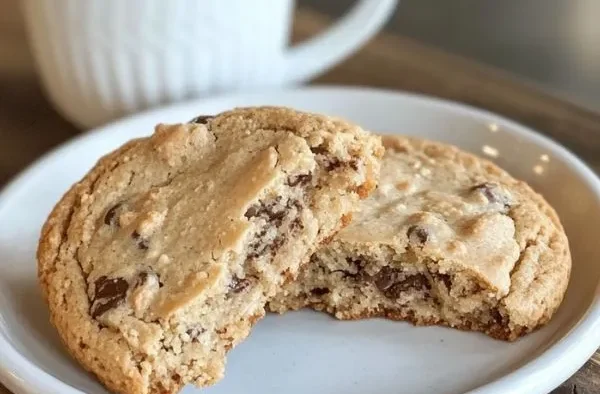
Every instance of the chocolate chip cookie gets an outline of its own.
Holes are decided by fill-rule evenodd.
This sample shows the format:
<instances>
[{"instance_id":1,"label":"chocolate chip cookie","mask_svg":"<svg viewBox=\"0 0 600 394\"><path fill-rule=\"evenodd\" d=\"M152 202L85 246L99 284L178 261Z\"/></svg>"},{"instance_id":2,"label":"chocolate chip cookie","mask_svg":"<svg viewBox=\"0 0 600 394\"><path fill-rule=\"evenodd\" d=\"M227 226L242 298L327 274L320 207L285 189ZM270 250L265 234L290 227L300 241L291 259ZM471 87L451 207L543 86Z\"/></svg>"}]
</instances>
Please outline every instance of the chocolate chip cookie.
<instances>
[{"instance_id":1,"label":"chocolate chip cookie","mask_svg":"<svg viewBox=\"0 0 600 394\"><path fill-rule=\"evenodd\" d=\"M270 310L281 312L306 306L329 312L342 320L377 316L409 321L419 325L441 324L466 330L481 331L497 339L514 340L547 322L559 306L567 287L571 266L568 242L556 213L538 193L491 163L447 145L402 137L384 137L385 151L378 190L362 203L351 224L340 232L331 243L319 249L303 269L297 281L287 284L270 304Z\"/></svg>"},{"instance_id":2,"label":"chocolate chip cookie","mask_svg":"<svg viewBox=\"0 0 600 394\"><path fill-rule=\"evenodd\" d=\"M96 166L61 199L43 227L38 252L39 279L51 313L51 320L71 354L114 392L132 394L176 393L187 382L206 387L222 377L227 350L247 336L253 323L264 315L266 302L286 280L292 280L315 248L348 221L351 210L374 188L383 151L379 138L346 121L279 108L242 108L214 116L202 116L187 124L159 125L152 136L131 141L99 161Z\"/></svg>"}]
</instances>

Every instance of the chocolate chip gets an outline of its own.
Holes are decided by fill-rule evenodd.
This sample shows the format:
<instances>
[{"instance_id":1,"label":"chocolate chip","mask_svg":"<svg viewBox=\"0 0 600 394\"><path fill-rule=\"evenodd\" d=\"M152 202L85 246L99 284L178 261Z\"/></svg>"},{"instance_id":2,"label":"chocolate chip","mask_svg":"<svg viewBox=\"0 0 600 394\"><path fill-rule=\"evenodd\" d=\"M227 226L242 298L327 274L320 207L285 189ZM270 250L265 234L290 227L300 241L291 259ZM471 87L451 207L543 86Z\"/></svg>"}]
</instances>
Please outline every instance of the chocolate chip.
<instances>
[{"instance_id":1,"label":"chocolate chip","mask_svg":"<svg viewBox=\"0 0 600 394\"><path fill-rule=\"evenodd\" d=\"M213 119L215 117L211 115L200 115L190 120L188 123L201 124L207 124L209 120Z\"/></svg>"},{"instance_id":2,"label":"chocolate chip","mask_svg":"<svg viewBox=\"0 0 600 394\"><path fill-rule=\"evenodd\" d=\"M328 153L327 149L325 148L321 145L318 146L310 148L312 153L316 155L324 155Z\"/></svg>"},{"instance_id":3,"label":"chocolate chip","mask_svg":"<svg viewBox=\"0 0 600 394\"><path fill-rule=\"evenodd\" d=\"M384 266L382 269L373 276L373 281L376 286L380 291L384 292L391 287L397 282L400 275L402 271L397 269L394 269L388 266Z\"/></svg>"},{"instance_id":4,"label":"chocolate chip","mask_svg":"<svg viewBox=\"0 0 600 394\"><path fill-rule=\"evenodd\" d=\"M95 299L104 298L112 298L112 297L124 295L128 288L128 284L125 279L119 277L110 279L105 276L100 276L95 282Z\"/></svg>"},{"instance_id":5,"label":"chocolate chip","mask_svg":"<svg viewBox=\"0 0 600 394\"><path fill-rule=\"evenodd\" d=\"M102 315L106 312L116 307L120 304L120 300L116 299L111 299L106 301L106 303L101 303L97 304L97 306L92 309L91 313L91 317L95 319Z\"/></svg>"},{"instance_id":6,"label":"chocolate chip","mask_svg":"<svg viewBox=\"0 0 600 394\"><path fill-rule=\"evenodd\" d=\"M358 160L354 159L352 159L349 163L349 165L353 170L358 171L359 166L358 165Z\"/></svg>"},{"instance_id":7,"label":"chocolate chip","mask_svg":"<svg viewBox=\"0 0 600 394\"><path fill-rule=\"evenodd\" d=\"M490 314L492 319L494 323L498 324L502 324L504 322L504 318L503 317L497 308L494 308L490 310Z\"/></svg>"},{"instance_id":8,"label":"chocolate chip","mask_svg":"<svg viewBox=\"0 0 600 394\"><path fill-rule=\"evenodd\" d=\"M245 290L251 283L250 279L242 278L242 279L235 276L232 279L230 285L229 283L229 288L231 292L235 293L239 293Z\"/></svg>"},{"instance_id":9,"label":"chocolate chip","mask_svg":"<svg viewBox=\"0 0 600 394\"><path fill-rule=\"evenodd\" d=\"M327 294L331 292L330 291L328 288L314 288L310 291L312 295L318 296L322 296Z\"/></svg>"},{"instance_id":10,"label":"chocolate chip","mask_svg":"<svg viewBox=\"0 0 600 394\"><path fill-rule=\"evenodd\" d=\"M113 225L115 224L116 214L118 210L122 205L122 203L118 203L115 205L106 212L104 219L104 223L107 225Z\"/></svg>"},{"instance_id":11,"label":"chocolate chip","mask_svg":"<svg viewBox=\"0 0 600 394\"><path fill-rule=\"evenodd\" d=\"M132 238L135 240L138 247L139 248L143 250L147 250L149 247L149 241L141 237L141 235L136 231L135 230L132 234Z\"/></svg>"},{"instance_id":12,"label":"chocolate chip","mask_svg":"<svg viewBox=\"0 0 600 394\"><path fill-rule=\"evenodd\" d=\"M330 154L327 149L320 145L319 146L311 148L312 153L316 155L322 156L324 157L320 160L322 164L327 171L332 171L342 166L344 164L340 160L334 157L329 159L325 158L325 156Z\"/></svg>"},{"instance_id":13,"label":"chocolate chip","mask_svg":"<svg viewBox=\"0 0 600 394\"><path fill-rule=\"evenodd\" d=\"M449 292L452 286L452 277L448 274L435 273L431 275L433 276L433 278L444 283Z\"/></svg>"},{"instance_id":14,"label":"chocolate chip","mask_svg":"<svg viewBox=\"0 0 600 394\"><path fill-rule=\"evenodd\" d=\"M302 175L291 176L289 177L287 182L290 187L294 187L298 185L303 186L307 185L311 182L312 178L312 174L300 174Z\"/></svg>"},{"instance_id":15,"label":"chocolate chip","mask_svg":"<svg viewBox=\"0 0 600 394\"><path fill-rule=\"evenodd\" d=\"M471 191L479 192L487 199L489 203L499 203L503 204L506 208L510 207L510 203L507 197L502 192L498 184L490 182L486 182L476 185L471 188Z\"/></svg>"},{"instance_id":16,"label":"chocolate chip","mask_svg":"<svg viewBox=\"0 0 600 394\"><path fill-rule=\"evenodd\" d=\"M385 266L378 273L373 276L374 285L388 298L395 299L399 298L401 294L410 290L427 291L431 289L431 286L424 274L417 274L404 276L404 273L400 270Z\"/></svg>"},{"instance_id":17,"label":"chocolate chip","mask_svg":"<svg viewBox=\"0 0 600 394\"><path fill-rule=\"evenodd\" d=\"M409 227L407 231L407 235L410 241L414 243L423 244L427 242L429 234L427 230L427 229L417 225L413 225Z\"/></svg>"},{"instance_id":18,"label":"chocolate chip","mask_svg":"<svg viewBox=\"0 0 600 394\"><path fill-rule=\"evenodd\" d=\"M260 209L260 205L256 204L251 206L246 210L245 217L248 219L259 216Z\"/></svg>"},{"instance_id":19,"label":"chocolate chip","mask_svg":"<svg viewBox=\"0 0 600 394\"><path fill-rule=\"evenodd\" d=\"M285 211L282 210L277 212L272 211L268 211L267 214L269 218L269 221L274 222L278 226L283 219L286 215Z\"/></svg>"},{"instance_id":20,"label":"chocolate chip","mask_svg":"<svg viewBox=\"0 0 600 394\"><path fill-rule=\"evenodd\" d=\"M105 276L100 276L95 282L95 295L92 303L91 314L92 318L96 318L109 310L113 309L122 303L126 296L129 287L128 282L124 279L119 277L110 279Z\"/></svg>"}]
</instances>

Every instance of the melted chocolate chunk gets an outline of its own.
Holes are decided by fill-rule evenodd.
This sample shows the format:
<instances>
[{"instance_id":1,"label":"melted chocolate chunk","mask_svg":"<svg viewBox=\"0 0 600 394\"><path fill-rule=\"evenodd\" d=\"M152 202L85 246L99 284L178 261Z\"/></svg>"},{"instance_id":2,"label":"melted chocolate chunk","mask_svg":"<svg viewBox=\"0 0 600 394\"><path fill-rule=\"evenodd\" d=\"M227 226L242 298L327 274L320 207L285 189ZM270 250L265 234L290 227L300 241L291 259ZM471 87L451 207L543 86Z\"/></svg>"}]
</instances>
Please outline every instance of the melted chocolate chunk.
<instances>
[{"instance_id":1,"label":"melted chocolate chunk","mask_svg":"<svg viewBox=\"0 0 600 394\"><path fill-rule=\"evenodd\" d=\"M128 283L125 279L117 277L118 278L108 278L105 276L100 276L95 282L95 293L90 314L91 314L92 318L97 318L109 310L113 309L120 305L125 298L129 287Z\"/></svg>"},{"instance_id":2,"label":"melted chocolate chunk","mask_svg":"<svg viewBox=\"0 0 600 394\"><path fill-rule=\"evenodd\" d=\"M426 277L422 274L417 274L415 275L408 276L403 280L396 283L384 292L385 296L392 299L396 299L400 297L401 294L411 290L424 291L428 291L432 288L430 284Z\"/></svg>"},{"instance_id":3,"label":"melted chocolate chunk","mask_svg":"<svg viewBox=\"0 0 600 394\"><path fill-rule=\"evenodd\" d=\"M146 250L149 248L149 241L141 237L141 235L136 231L135 230L132 234L132 237L135 241L139 249Z\"/></svg>"},{"instance_id":4,"label":"melted chocolate chunk","mask_svg":"<svg viewBox=\"0 0 600 394\"><path fill-rule=\"evenodd\" d=\"M119 225L116 221L116 214L119 209L122 205L122 203L118 203L115 205L106 212L104 219L104 223L107 225Z\"/></svg>"},{"instance_id":5,"label":"melted chocolate chunk","mask_svg":"<svg viewBox=\"0 0 600 394\"><path fill-rule=\"evenodd\" d=\"M395 284L400 276L402 272L401 270L395 269L388 266L384 266L383 268L372 277L373 281L376 286L380 291L384 292Z\"/></svg>"},{"instance_id":6,"label":"melted chocolate chunk","mask_svg":"<svg viewBox=\"0 0 600 394\"><path fill-rule=\"evenodd\" d=\"M209 120L213 119L215 117L211 115L200 115L190 120L188 123L201 124L207 124Z\"/></svg>"},{"instance_id":7,"label":"melted chocolate chunk","mask_svg":"<svg viewBox=\"0 0 600 394\"><path fill-rule=\"evenodd\" d=\"M427 242L429 236L429 232L424 228L420 226L416 225L413 225L409 227L407 231L407 235L410 241L414 243L423 244Z\"/></svg>"},{"instance_id":8,"label":"melted chocolate chunk","mask_svg":"<svg viewBox=\"0 0 600 394\"><path fill-rule=\"evenodd\" d=\"M286 215L286 211L282 210L281 211L275 212L268 212L268 216L270 221L273 222L275 222L275 225L278 226L280 225L282 220L284 219Z\"/></svg>"},{"instance_id":9,"label":"melted chocolate chunk","mask_svg":"<svg viewBox=\"0 0 600 394\"><path fill-rule=\"evenodd\" d=\"M312 295L318 296L322 296L327 294L331 291L327 288L314 288L310 291Z\"/></svg>"},{"instance_id":10,"label":"melted chocolate chunk","mask_svg":"<svg viewBox=\"0 0 600 394\"><path fill-rule=\"evenodd\" d=\"M490 310L490 314L492 319L494 323L499 324L500 324L503 322L503 318L501 314L498 309L494 308Z\"/></svg>"},{"instance_id":11,"label":"melted chocolate chunk","mask_svg":"<svg viewBox=\"0 0 600 394\"><path fill-rule=\"evenodd\" d=\"M401 270L385 266L378 273L373 276L374 285L388 298L395 299L399 298L401 294L410 290L427 291L431 289L431 285L424 274L405 275Z\"/></svg>"}]
</instances>

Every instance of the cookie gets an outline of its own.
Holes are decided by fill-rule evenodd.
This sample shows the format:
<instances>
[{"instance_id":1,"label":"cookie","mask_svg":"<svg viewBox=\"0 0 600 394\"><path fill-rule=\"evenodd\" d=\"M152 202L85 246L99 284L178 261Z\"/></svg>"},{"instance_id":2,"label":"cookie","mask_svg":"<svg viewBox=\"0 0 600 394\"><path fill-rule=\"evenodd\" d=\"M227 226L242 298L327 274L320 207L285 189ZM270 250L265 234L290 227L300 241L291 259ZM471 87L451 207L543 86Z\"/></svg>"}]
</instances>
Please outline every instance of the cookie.
<instances>
[{"instance_id":1,"label":"cookie","mask_svg":"<svg viewBox=\"0 0 600 394\"><path fill-rule=\"evenodd\" d=\"M482 332L501 340L514 340L548 322L560 304L567 287L571 266L568 242L556 213L540 195L493 164L448 145L408 138L384 137L385 152L379 186L369 199L363 201L351 224L337 235L331 243L319 249L303 269L297 281L287 284L269 305L270 309L279 312L308 306L331 313L340 319L356 319L376 316L409 321L418 325L441 325Z\"/></svg>"},{"instance_id":2,"label":"cookie","mask_svg":"<svg viewBox=\"0 0 600 394\"><path fill-rule=\"evenodd\" d=\"M360 200L374 188L383 151L380 140L352 124L336 119L279 108L242 108L214 116L199 117L189 124L159 125L152 136L131 141L99 161L94 168L61 199L43 227L38 252L38 276L51 313L51 320L71 354L88 370L94 373L108 388L118 393L139 394L175 393L187 382L206 387L222 377L226 352L247 336L253 323L264 315L266 302L286 280L291 281L316 247L340 228Z\"/></svg>"}]
</instances>

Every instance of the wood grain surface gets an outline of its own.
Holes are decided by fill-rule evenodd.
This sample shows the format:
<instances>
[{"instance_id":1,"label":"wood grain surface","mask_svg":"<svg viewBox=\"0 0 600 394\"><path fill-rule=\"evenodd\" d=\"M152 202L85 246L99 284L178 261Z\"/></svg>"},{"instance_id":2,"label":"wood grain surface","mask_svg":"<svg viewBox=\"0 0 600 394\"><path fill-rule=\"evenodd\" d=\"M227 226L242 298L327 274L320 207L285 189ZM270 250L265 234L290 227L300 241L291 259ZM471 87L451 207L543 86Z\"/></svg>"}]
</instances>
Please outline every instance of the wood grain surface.
<instances>
[{"instance_id":1,"label":"wood grain surface","mask_svg":"<svg viewBox=\"0 0 600 394\"><path fill-rule=\"evenodd\" d=\"M571 149L596 170L600 172L600 114L584 109L543 92L535 87L502 72L435 49L398 35L383 33L369 43L359 52L326 74L316 79L317 83L371 86L389 89L401 89L459 101L504 115L540 131ZM16 1L0 1L0 102L0 186L49 149L78 134L78 130L58 115L47 102L35 76L33 63L28 47ZM600 355L598 351L585 366L553 393L558 394L600 394ZM293 40L302 40L325 28L331 21L323 15L302 7L296 14ZM9 394L8 390L0 386L0 394Z\"/></svg>"}]
</instances>

